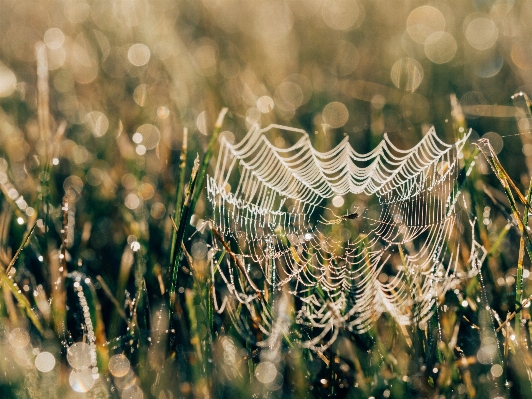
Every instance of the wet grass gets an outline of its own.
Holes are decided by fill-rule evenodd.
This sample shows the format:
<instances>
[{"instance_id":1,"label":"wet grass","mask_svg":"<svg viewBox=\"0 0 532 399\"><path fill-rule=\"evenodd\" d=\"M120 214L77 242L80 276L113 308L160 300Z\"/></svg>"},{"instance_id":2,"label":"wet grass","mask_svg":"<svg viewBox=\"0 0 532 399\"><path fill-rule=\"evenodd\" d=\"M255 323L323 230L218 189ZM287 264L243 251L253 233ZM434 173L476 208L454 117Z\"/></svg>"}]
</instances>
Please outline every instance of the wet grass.
<instances>
[{"instance_id":1,"label":"wet grass","mask_svg":"<svg viewBox=\"0 0 532 399\"><path fill-rule=\"evenodd\" d=\"M4 398L70 397L175 398L235 397L470 398L527 397L532 391L532 374L529 267L532 247L529 218L532 184L512 178L488 141L481 141L465 151L462 167L465 178L456 183L464 195L467 208L477 219L474 232L489 254L478 275L468 276L436 302L431 319L424 325L400 326L386 313L364 335L343 329L327 351L313 351L299 346L306 329L295 322L295 299L268 286L256 287L239 257L238 247L232 242L226 242L214 226L197 233L198 218L210 219L204 197L204 184L223 124L235 116L223 108L211 133L205 152L189 155L186 132L182 137L181 150L172 150L167 169L178 170L155 184L157 195L168 211L165 217L155 219L145 203L133 210L112 192L106 195L63 185L64 176L54 168L53 146L63 141L64 126L59 124L52 135L44 59L39 49L38 122L41 139L50 145L39 167L39 184L32 203L35 215L24 214L6 184L2 184L0 295L0 396ZM225 301L216 293L217 271L228 263L234 266L233 278L258 296L255 314L236 301ZM142 161L125 156L119 168L142 179ZM453 105L453 128L458 139L466 130L465 120L455 99ZM260 324L265 322L277 333L267 346L257 344L265 339ZM80 355L76 362L72 348L74 343L87 343L89 360ZM473 164L485 162L494 171L491 175L481 174ZM56 360L50 371L42 360L41 354L48 353ZM458 241L466 246L471 238L457 233ZM194 245L213 245L199 255ZM105 236L106 244L98 246L99 235ZM96 257L100 267L90 266ZM203 210L196 211L201 201Z\"/></svg>"},{"instance_id":2,"label":"wet grass","mask_svg":"<svg viewBox=\"0 0 532 399\"><path fill-rule=\"evenodd\" d=\"M137 232L138 241L126 243L116 284L99 275L75 271L76 267L66 248L68 221L68 198L58 207L62 212L50 212L50 229L61 227L57 234L51 234L45 227L23 223L27 230L20 240L22 230L11 220L3 229L14 229L4 240L7 246L18 238L21 243L9 264L2 270L3 366L2 390L4 397L33 397L36 393L29 381L29 375L50 389L46 374L35 369L37 354L49 349L57 361L54 382L56 397L72 390L68 384L69 368L66 356L70 344L89 339L83 316L88 314L95 325L99 379L89 393L98 391L110 397L139 397L131 387L140 387L146 397L239 397L256 395L278 397L448 397L467 398L523 395L531 389L530 377L529 324L527 290L528 282L524 275L525 253L529 256L530 245L528 215L531 189L524 196L507 173L489 143L480 141L477 145L499 180L508 204L497 201L496 205L513 216L508 229L504 223L496 242L483 241L490 255L479 276L465 279L459 290L447 293L435 307L433 316L424 328L398 325L386 314L367 333L356 335L345 330L327 351L318 353L298 347L300 328L291 317L282 336L268 347L255 346L262 334L252 316L242 319L242 308L228 303L224 313L214 312L214 277L205 259L196 259L190 255L190 220L201 194L209 163L226 110L222 110L205 155L189 170L186 166L187 147L184 141L174 196L175 212L171 216L172 228L161 232L162 239L155 243ZM515 271L515 291L509 293L512 313L506 316L494 299L496 295L497 248L509 233L517 237L519 253ZM236 275L246 286L251 280L230 246L213 227L211 233L223 248L223 253L209 254L219 266L227 255L236 267ZM486 196L477 183L481 181L474 170L460 189L466 190L472 203L485 200ZM79 307L72 292L75 276L82 276L84 287L92 294L86 311ZM131 366L126 375L108 369L108 359L118 354L124 354ZM266 292L269 314L255 317L269 317L273 326L279 322L272 307L274 293L250 287L258 292ZM266 383L260 372L264 364L273 365L278 376ZM122 218L126 231L135 232L140 228L133 214ZM168 254L164 265L155 261L152 253ZM37 254L47 254L36 270L34 265ZM26 337L29 333L26 345L18 343ZM469 155L474 158L479 152L472 151ZM254 341L244 338L255 334ZM490 186L490 192L501 190ZM30 284L31 289L19 289Z\"/></svg>"}]
</instances>

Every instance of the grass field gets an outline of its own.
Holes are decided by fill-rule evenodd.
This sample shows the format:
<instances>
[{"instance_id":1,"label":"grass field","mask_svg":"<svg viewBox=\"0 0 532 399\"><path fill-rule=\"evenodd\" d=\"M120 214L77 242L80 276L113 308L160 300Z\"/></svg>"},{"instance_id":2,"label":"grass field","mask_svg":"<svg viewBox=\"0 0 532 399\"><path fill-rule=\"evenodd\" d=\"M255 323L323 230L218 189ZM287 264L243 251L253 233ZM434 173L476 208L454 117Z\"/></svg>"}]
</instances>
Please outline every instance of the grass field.
<instances>
[{"instance_id":1,"label":"grass field","mask_svg":"<svg viewBox=\"0 0 532 399\"><path fill-rule=\"evenodd\" d=\"M523 398L532 396L531 301L530 269L532 246L529 218L532 193L532 114L528 95L532 95L531 0L413 2L345 0L57 1L0 0L0 398L9 398L290 398ZM223 141L239 143L251 127L275 124L306 130L315 151L328 152L346 138L355 151L366 154L382 142L385 131L393 144L405 152L424 139L433 125L442 141L453 144L472 131L457 162L455 189L461 191L452 242L441 243L446 248L467 248L457 263L466 273L437 295L425 320L403 325L386 310L361 334L341 323L335 340L321 350L332 334L322 336L311 348L303 343L318 334L316 326L305 325L298 315L304 303L291 282L281 289L276 286L284 277L273 260L267 274L253 264L240 239L230 236L215 219L216 208L206 194L207 181L215 172ZM374 196L327 197L322 203L336 215L322 214L323 236L344 243L358 233L359 209L377 205ZM281 229L274 230L293 262L311 265L312 251L300 251ZM276 129L265 134L277 148L297 144L301 133ZM349 306L337 315L320 283L307 292L318 297L330 318L343 317ZM467 257L475 241L486 255L481 265L474 265ZM394 258L405 269L409 248L400 246ZM229 193L238 186L238 176L227 182ZM235 298L255 298L244 305ZM323 258L341 256L332 251ZM427 223L419 212L419 224Z\"/></svg>"}]
</instances>

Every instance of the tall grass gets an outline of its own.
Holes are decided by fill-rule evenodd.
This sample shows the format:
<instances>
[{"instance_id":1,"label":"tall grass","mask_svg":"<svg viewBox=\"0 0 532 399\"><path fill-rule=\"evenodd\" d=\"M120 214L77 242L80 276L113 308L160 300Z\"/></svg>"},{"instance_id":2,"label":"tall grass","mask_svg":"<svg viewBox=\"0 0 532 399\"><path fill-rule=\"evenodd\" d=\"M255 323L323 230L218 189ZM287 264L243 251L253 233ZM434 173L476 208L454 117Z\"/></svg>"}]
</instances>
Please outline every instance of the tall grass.
<instances>
[{"instance_id":1,"label":"tall grass","mask_svg":"<svg viewBox=\"0 0 532 399\"><path fill-rule=\"evenodd\" d=\"M524 94L515 97L515 107L504 106L513 90L528 81L527 62L528 6L509 2L473 2L454 7L433 3L446 20L445 31L455 37L459 49L451 63L438 64L424 56L425 46L413 41L405 29L412 7L406 4L359 2L361 28L339 29L318 1L250 5L245 2L76 2L30 2L5 0L0 20L0 398L179 398L233 397L468 398L527 397L532 395L530 259L532 254L530 219L532 152L530 101ZM236 242L228 242L210 222L211 211L203 190L221 135L228 129L238 139L259 114L261 123L279 122L307 129L319 150L328 148L348 134L363 153L376 145L387 130L403 148L419 140L430 121L448 142L463 137L470 127L481 133L496 130L504 137L502 150L485 138L464 149L461 177L455 186L463 193L464 211L477 221L472 230L456 231L457 242L466 249L473 233L488 253L478 275L465 277L434 304L433 315L427 324L402 326L386 313L363 335L341 328L337 340L324 352L300 347L306 329L295 321L296 300L288 293L256 285L249 276ZM495 21L501 50L472 50L458 26L478 17ZM227 267L260 304L252 311L226 298L219 271ZM350 122L335 129L324 108L337 102L345 103ZM405 69L390 75L396 60L418 58L423 70ZM134 133L145 123L158 140L156 144L135 141ZM256 344L266 338L258 325L268 321L274 334L265 347ZM492 68L500 58L505 60L496 75L485 76L483 67ZM273 111L258 102L271 99ZM301 264L300 254L292 247L291 254ZM281 7L275 18L263 17ZM288 133L281 142L292 143ZM331 228L331 237L341 232Z\"/></svg>"},{"instance_id":2,"label":"tall grass","mask_svg":"<svg viewBox=\"0 0 532 399\"><path fill-rule=\"evenodd\" d=\"M203 184L227 109L220 113L202 162L197 158L188 170L186 133L183 142L174 192L167 196L169 204L176 203L169 230L163 222L145 227L137 218L142 215L122 212L121 223L130 236L123 252L117 282L84 271L81 258L76 265L72 255L86 244L87 238L69 245L69 192L61 204L41 202L39 215L31 222L16 218L16 203L4 211L4 250L7 254L11 242L21 242L2 272L3 362L2 394L6 397L35 397L41 385L57 396L89 389L86 395L139 397L206 396L216 397L262 395L294 397L322 396L379 397L486 397L522 395L531 390L527 282L524 271L525 253L530 257L529 210L531 189L524 195L506 171L489 142L481 139L476 145L501 185L480 187L481 180L475 169L460 184L478 219L486 219L483 208L477 204L488 201L505 217L511 215L510 224L504 225L496 242L490 242L481 226L477 232L489 254L488 261L478 277L464 279L459 288L446 294L435 306L434 315L426 326L400 326L389 316L383 315L367 333L357 335L345 330L327 351L317 353L297 346L299 326L295 324L290 296L256 288L235 252L214 227L203 232L221 245L223 252L214 255L215 271L228 256L245 283L250 285L268 307L273 326L284 331L267 347L256 347L261 331L253 327L253 317L241 320L239 307L216 313L213 275L208 271L207 260L191 256L190 234L199 234L191 225L191 217L203 191ZM494 253L509 234L517 236L519 252L515 266L516 274L513 312L505 316L502 304L493 300L497 294L494 283L500 270ZM92 366L98 378L87 384L77 373L71 352L76 342L94 342L96 361ZM53 388L46 367L38 360L41 353L51 354L55 360ZM273 382L264 383L261 373L265 365L273 365L278 375ZM473 146L465 155L464 171L469 170L472 162L481 160ZM40 82L40 108L46 108L47 84ZM458 135L465 129L458 115L455 119ZM124 359L128 367L119 369L116 359ZM53 170L50 162L42 171ZM38 115L46 122L45 110Z\"/></svg>"}]
</instances>

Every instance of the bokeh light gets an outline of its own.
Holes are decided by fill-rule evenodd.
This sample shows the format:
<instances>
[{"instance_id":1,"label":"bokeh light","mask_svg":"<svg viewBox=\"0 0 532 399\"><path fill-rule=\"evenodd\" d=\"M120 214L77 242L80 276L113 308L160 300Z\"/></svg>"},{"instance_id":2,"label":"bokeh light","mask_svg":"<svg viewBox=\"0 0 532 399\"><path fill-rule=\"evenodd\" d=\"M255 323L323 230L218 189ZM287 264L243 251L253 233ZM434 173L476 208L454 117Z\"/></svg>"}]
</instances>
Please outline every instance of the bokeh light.
<instances>
[{"instance_id":1,"label":"bokeh light","mask_svg":"<svg viewBox=\"0 0 532 399\"><path fill-rule=\"evenodd\" d=\"M477 50L486 50L494 46L497 41L498 35L498 31L496 25L491 19L484 17L479 17L471 20L468 24L465 33L468 43Z\"/></svg>"},{"instance_id":2,"label":"bokeh light","mask_svg":"<svg viewBox=\"0 0 532 399\"><path fill-rule=\"evenodd\" d=\"M84 342L77 342L68 347L67 352L67 360L71 367L78 370L87 369L91 366L92 362L92 355L90 345ZM81 373L79 379L83 379ZM78 378L77 376L74 378ZM92 379L92 373L91 376Z\"/></svg>"},{"instance_id":3,"label":"bokeh light","mask_svg":"<svg viewBox=\"0 0 532 399\"><path fill-rule=\"evenodd\" d=\"M450 33L442 31L437 31L428 36L425 42L424 47L425 55L433 62L437 64L443 64L452 60L457 52L457 44L454 38Z\"/></svg>"},{"instance_id":4,"label":"bokeh light","mask_svg":"<svg viewBox=\"0 0 532 399\"><path fill-rule=\"evenodd\" d=\"M527 71L532 69L532 45L527 41L518 41L512 46L511 51L511 58L514 64L520 69Z\"/></svg>"},{"instance_id":5,"label":"bokeh light","mask_svg":"<svg viewBox=\"0 0 532 399\"><path fill-rule=\"evenodd\" d=\"M99 111L91 111L86 116L85 121L94 136L99 137L103 136L107 131L109 127L109 123L108 119L105 114Z\"/></svg>"},{"instance_id":6,"label":"bokeh light","mask_svg":"<svg viewBox=\"0 0 532 399\"><path fill-rule=\"evenodd\" d=\"M391 69L391 77L392 81L397 88L412 92L416 90L423 81L424 73L423 68L419 62L410 58L396 60Z\"/></svg>"},{"instance_id":7,"label":"bokeh light","mask_svg":"<svg viewBox=\"0 0 532 399\"><path fill-rule=\"evenodd\" d=\"M433 6L425 5L427 6L422 6L415 9L410 13L406 21L407 31L411 38L418 43L424 44L431 34L438 32L444 31L446 27L445 19L440 10Z\"/></svg>"},{"instance_id":8,"label":"bokeh light","mask_svg":"<svg viewBox=\"0 0 532 399\"><path fill-rule=\"evenodd\" d=\"M357 67L359 63L359 58L360 56L356 47L350 42L342 40L338 43L338 47L336 52L336 56L333 58L333 62L331 66L331 72L339 76L345 76L351 74Z\"/></svg>"},{"instance_id":9,"label":"bokeh light","mask_svg":"<svg viewBox=\"0 0 532 399\"><path fill-rule=\"evenodd\" d=\"M41 372L46 373L51 371L55 368L56 361L55 357L49 352L40 352L35 358L35 367Z\"/></svg>"},{"instance_id":10,"label":"bokeh light","mask_svg":"<svg viewBox=\"0 0 532 399\"><path fill-rule=\"evenodd\" d=\"M4 64L0 60L0 97L6 97L11 95L15 91L16 87L17 80L15 74Z\"/></svg>"},{"instance_id":11,"label":"bokeh light","mask_svg":"<svg viewBox=\"0 0 532 399\"><path fill-rule=\"evenodd\" d=\"M496 154L497 154L503 149L504 143L503 139L502 138L498 133L494 132L487 132L481 137L487 139L488 139Z\"/></svg>"},{"instance_id":12,"label":"bokeh light","mask_svg":"<svg viewBox=\"0 0 532 399\"><path fill-rule=\"evenodd\" d=\"M285 111L295 111L303 102L304 97L303 92L301 88L296 82L282 82L276 89L274 99L276 106Z\"/></svg>"},{"instance_id":13,"label":"bokeh light","mask_svg":"<svg viewBox=\"0 0 532 399\"><path fill-rule=\"evenodd\" d=\"M143 391L142 390L139 386L135 385L135 386L130 387L123 390L121 395L121 399L143 399L144 395Z\"/></svg>"},{"instance_id":14,"label":"bokeh light","mask_svg":"<svg viewBox=\"0 0 532 399\"><path fill-rule=\"evenodd\" d=\"M257 101L257 106L258 110L262 113L268 113L272 111L274 107L274 102L272 98L268 96L261 96Z\"/></svg>"},{"instance_id":15,"label":"bokeh light","mask_svg":"<svg viewBox=\"0 0 532 399\"><path fill-rule=\"evenodd\" d=\"M127 56L129 61L135 66L144 66L149 62L151 53L148 47L144 44L140 43L136 43L129 48Z\"/></svg>"},{"instance_id":16,"label":"bokeh light","mask_svg":"<svg viewBox=\"0 0 532 399\"><path fill-rule=\"evenodd\" d=\"M261 39L265 41L276 41L285 38L292 28L294 22L292 13L285 3L278 1L273 1L271 2L263 2L257 6L254 21L253 28L256 35Z\"/></svg>"},{"instance_id":17,"label":"bokeh light","mask_svg":"<svg viewBox=\"0 0 532 399\"><path fill-rule=\"evenodd\" d=\"M206 397L237 394L247 397L304 395L370 397L400 397L401 386L437 387L437 395L512 397L528 376L511 372L526 363L523 335L511 330L529 322L529 304L499 335L485 334L484 320L516 310L520 234L506 205L504 190L482 154L469 163L477 139L487 139L524 196L529 185L532 163L531 114L523 94L512 104L511 93L532 93L532 1L494 0L411 2L356 0L162 0L113 2L80 0L47 2L3 0L0 16L0 189L0 263L7 268L29 228L36 226L1 287L0 389L32 398L54 396L143 398ZM289 164L305 129L315 150L324 153L345 140L361 155L373 150L386 134L399 153L413 147L434 128L443 143L451 143L473 129L459 166L469 165L475 193L458 202L477 216L479 234L489 252L485 285L477 292L461 280L453 281L458 289L436 299L444 359L434 364L429 355L419 363L408 341L419 330L422 341L430 336L429 322L392 337L392 319L376 318L376 334L363 350L338 326L349 310L349 287L344 287L345 307L339 311L328 303L320 310L334 327L308 348L299 344L310 333L299 323L304 312L316 312L310 299L292 300L281 310L282 295L294 296L277 285L301 269L279 257L262 269L245 251L258 243L241 235L227 241L243 269L227 253L219 260L221 245L211 229L216 207L200 194L185 226L183 247L174 247L175 230L170 217L179 225L194 159L205 155L221 108L227 107L201 189L211 184L217 173L217 149L226 142L237 146L248 128L287 125L295 130L272 129L264 138ZM287 259L311 260L302 268L315 278L315 259L301 248L316 243L312 251L320 252L325 236L340 243L355 242L367 220L377 220L385 207L377 199L333 194L316 207L319 217L300 235L277 229L267 245L288 245ZM406 267L400 253L392 253L375 275L376 283L406 294L394 278ZM472 232L462 216L455 221L457 272L471 273L460 264L470 257ZM257 312L254 301L228 293L221 274L226 270L245 295L258 295L267 311ZM329 263L321 281L343 282L337 270L345 265ZM525 250L522 291L528 296L531 288ZM444 160L433 165L435 176L444 177L451 165ZM221 187L226 194L245 188L230 180ZM298 204L264 197L282 210ZM377 337L390 356L374 356ZM502 360L497 340L511 342ZM170 263L176 249L182 251L175 271ZM166 301L175 287L173 316ZM350 162L346 153L339 155L339 169ZM177 273L176 287L168 283L173 270ZM480 313L488 304L493 313L489 318ZM407 257L418 247L401 247ZM360 161L360 169L371 168L371 162ZM249 222L249 215L241 213L242 224ZM247 282L261 285L257 293ZM330 339L331 349L319 347ZM327 226L322 236L315 230Z\"/></svg>"},{"instance_id":18,"label":"bokeh light","mask_svg":"<svg viewBox=\"0 0 532 399\"><path fill-rule=\"evenodd\" d=\"M48 48L53 49L58 49L62 47L65 41L65 36L63 32L58 28L49 28L45 33L43 38L44 42Z\"/></svg>"},{"instance_id":19,"label":"bokeh light","mask_svg":"<svg viewBox=\"0 0 532 399\"><path fill-rule=\"evenodd\" d=\"M122 354L113 355L109 360L108 368L110 373L115 377L123 377L127 374L130 369L130 363L128 359Z\"/></svg>"},{"instance_id":20,"label":"bokeh light","mask_svg":"<svg viewBox=\"0 0 532 399\"><path fill-rule=\"evenodd\" d=\"M25 329L19 328L14 328L9 334L9 342L13 347L18 349L25 348L30 342L30 338L29 334Z\"/></svg>"},{"instance_id":21,"label":"bokeh light","mask_svg":"<svg viewBox=\"0 0 532 399\"><path fill-rule=\"evenodd\" d=\"M272 382L277 375L277 369L274 363L268 361L264 361L259 363L255 371L255 375L258 381L264 384L268 384Z\"/></svg>"},{"instance_id":22,"label":"bokeh light","mask_svg":"<svg viewBox=\"0 0 532 399\"><path fill-rule=\"evenodd\" d=\"M138 127L135 135L139 134L139 141L134 140L137 144L141 144L146 147L147 150L150 150L156 147L159 143L161 136L159 129L155 126L151 124L145 124Z\"/></svg>"},{"instance_id":23,"label":"bokeh light","mask_svg":"<svg viewBox=\"0 0 532 399\"><path fill-rule=\"evenodd\" d=\"M347 123L349 116L349 112L347 108L343 103L337 102L331 102L324 107L322 114L323 121L328 125L334 128L338 128L343 126Z\"/></svg>"},{"instance_id":24,"label":"bokeh light","mask_svg":"<svg viewBox=\"0 0 532 399\"><path fill-rule=\"evenodd\" d=\"M341 196L335 196L334 198L333 196L332 203L333 205L338 208L342 207L344 204L344 198Z\"/></svg>"},{"instance_id":25,"label":"bokeh light","mask_svg":"<svg viewBox=\"0 0 532 399\"><path fill-rule=\"evenodd\" d=\"M325 0L322 7L322 16L325 23L333 29L342 31L356 28L363 22L365 15L363 5L355 0Z\"/></svg>"},{"instance_id":26,"label":"bokeh light","mask_svg":"<svg viewBox=\"0 0 532 399\"><path fill-rule=\"evenodd\" d=\"M80 370L72 370L69 376L69 383L71 387L75 392L84 393L89 391L95 384L95 379L91 370L89 369L84 369Z\"/></svg>"}]
</instances>

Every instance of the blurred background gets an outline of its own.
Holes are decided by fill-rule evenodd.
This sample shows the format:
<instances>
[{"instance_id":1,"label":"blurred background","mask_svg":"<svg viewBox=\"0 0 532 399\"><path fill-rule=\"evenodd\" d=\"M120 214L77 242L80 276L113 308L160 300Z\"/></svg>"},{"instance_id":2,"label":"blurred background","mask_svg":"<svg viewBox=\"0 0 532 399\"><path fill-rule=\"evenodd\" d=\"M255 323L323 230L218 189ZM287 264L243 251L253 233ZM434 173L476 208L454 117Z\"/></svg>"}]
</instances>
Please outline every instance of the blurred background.
<instances>
[{"instance_id":1,"label":"blurred background","mask_svg":"<svg viewBox=\"0 0 532 399\"><path fill-rule=\"evenodd\" d=\"M145 165L144 190L128 197L131 210L143 199L155 206L154 213L162 217L166 209L153 190L170 168L172 156L181 146L183 127L190 129L190 153L203 152L220 107L230 108L229 128L238 140L252 123L279 123L299 127L316 134L315 145L320 151L330 148L347 134L357 151L369 151L387 131L396 144L405 148L412 146L432 124L446 141L453 141L450 94L456 94L475 137L488 133L498 151L504 146L506 155L517 161L532 153L532 145L524 146L517 136L501 141L500 137L518 133L511 95L519 91L531 91L532 46L527 39L531 31L532 2L501 0L415 2L335 0L241 1L71 1L40 2L3 0L0 21L0 105L2 109L0 141L19 189L32 188L31 178L37 164L31 160L44 148L37 132L36 43L43 43L48 61L52 123L66 122L65 140L57 150L58 170L67 178L73 171L78 184L90 185L107 197L117 189L127 194L135 182L118 166L124 157Z\"/></svg>"},{"instance_id":2,"label":"blurred background","mask_svg":"<svg viewBox=\"0 0 532 399\"><path fill-rule=\"evenodd\" d=\"M89 277L101 276L120 303L128 298L123 289L134 292L139 276L145 274L147 288L157 291L166 266L177 178L184 128L188 129L188 165L205 152L220 108L229 107L222 135L238 142L253 123L267 126L272 122L302 128L311 134L316 148L325 152L348 135L355 150L366 153L380 141L385 131L400 148L411 148L433 124L445 142L454 142L459 127L473 128L472 139L487 136L517 185L528 185L528 171L532 170L532 142L525 105L511 101L514 92L532 93L532 1L516 0L397 1L393 0L297 0L275 1L224 0L179 1L165 0L46 1L0 0L0 182L4 198L4 215L13 232L3 236L5 264L21 241L25 225L42 207L58 228L49 234L60 241L62 216L61 201L66 192L69 201L67 242L69 271L78 270ZM500 294L497 304L503 313L514 308L517 247L506 246L501 261L499 248L491 260L490 299ZM32 293L48 276L39 269L43 258L38 251L24 259L20 284ZM37 53L42 69L39 74L49 81L49 134L44 134L38 118ZM486 243L496 241L507 222L507 214L490 219L490 202L478 206L484 217ZM208 262L208 240L200 233L191 240L189 250L199 269ZM200 197L191 221L196 226L209 217L209 205ZM103 313L106 334L115 337L128 331L127 323L110 327L111 310ZM181 394L201 396L189 383L195 374L183 365ZM145 261L137 272L129 274L134 260L127 247L136 252L142 247ZM59 259L58 247L52 252L48 235L43 255L46 263ZM283 147L299 136L274 136L275 144ZM114 307L112 298L97 291L104 310ZM223 339L216 344L238 352L238 342ZM478 158L479 174L491 174L487 164ZM45 281L40 288L49 293L51 286ZM51 159L51 172L44 167L45 159Z\"/></svg>"},{"instance_id":3,"label":"blurred background","mask_svg":"<svg viewBox=\"0 0 532 399\"><path fill-rule=\"evenodd\" d=\"M449 135L450 94L455 93L479 136L493 129L500 134L516 133L516 128L506 119L486 119L512 117L510 96L519 90L528 91L532 65L532 48L528 42L532 4L527 1L469 1L411 2L334 0L276 1L144 1L40 2L3 0L0 27L2 33L0 82L2 105L6 113L24 103L27 110L17 112L29 124L36 107L35 44L40 41L45 43L50 75L52 113L57 120L67 119L67 137L85 137L87 153L107 136L116 136L120 128L130 137L141 124L148 123L156 127L165 146L178 149L182 126L192 129L199 149L221 106L227 106L241 121L240 126L259 121L263 125L273 122L289 123L319 134L331 130L349 134L356 143L369 131L376 133L388 132L405 141L419 135L433 123L443 135ZM159 144L157 140L145 147L148 153ZM27 136L28 152L33 146L34 139Z\"/></svg>"}]
</instances>

